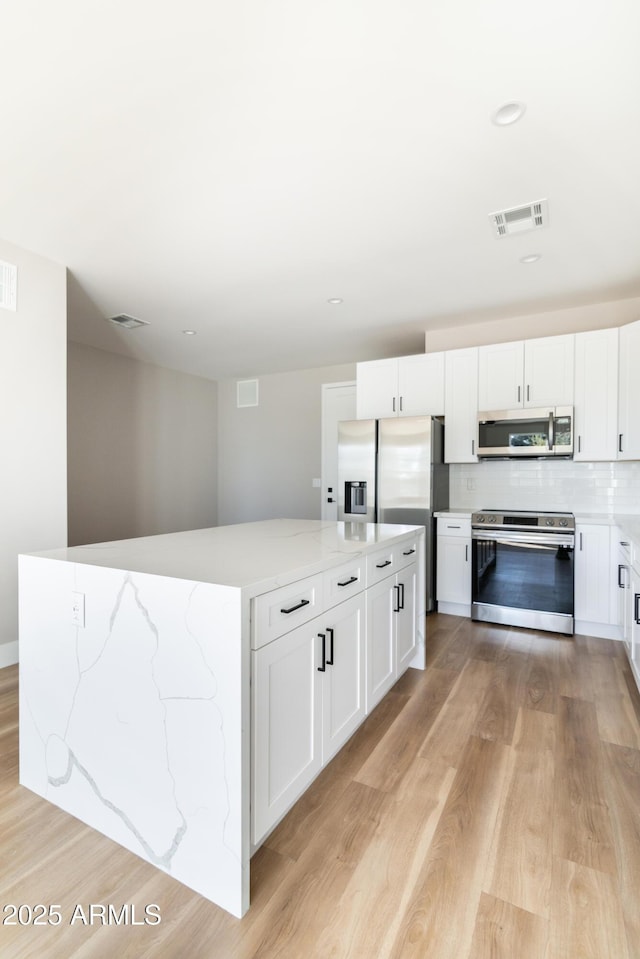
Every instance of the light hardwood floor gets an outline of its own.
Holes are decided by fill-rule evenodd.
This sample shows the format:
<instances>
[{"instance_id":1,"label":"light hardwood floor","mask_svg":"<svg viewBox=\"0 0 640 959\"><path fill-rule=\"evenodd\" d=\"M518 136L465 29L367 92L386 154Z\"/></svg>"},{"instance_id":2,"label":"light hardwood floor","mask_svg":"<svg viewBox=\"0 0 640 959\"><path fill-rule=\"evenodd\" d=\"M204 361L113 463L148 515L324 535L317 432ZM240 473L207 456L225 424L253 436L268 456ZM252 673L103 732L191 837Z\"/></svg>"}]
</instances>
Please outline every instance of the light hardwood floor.
<instances>
[{"instance_id":1,"label":"light hardwood floor","mask_svg":"<svg viewBox=\"0 0 640 959\"><path fill-rule=\"evenodd\" d=\"M432 614L428 620L428 670L408 671L257 853L252 862L252 906L244 920L236 920L124 850L18 785L17 667L0 670L0 905L58 905L62 915L60 926L0 926L1 959L254 959L348 959L640 959L640 700L630 676L622 644L582 637L566 638ZM86 925L70 921L75 906L134 903L139 923L147 903L159 904L163 921L156 925Z\"/></svg>"}]
</instances>

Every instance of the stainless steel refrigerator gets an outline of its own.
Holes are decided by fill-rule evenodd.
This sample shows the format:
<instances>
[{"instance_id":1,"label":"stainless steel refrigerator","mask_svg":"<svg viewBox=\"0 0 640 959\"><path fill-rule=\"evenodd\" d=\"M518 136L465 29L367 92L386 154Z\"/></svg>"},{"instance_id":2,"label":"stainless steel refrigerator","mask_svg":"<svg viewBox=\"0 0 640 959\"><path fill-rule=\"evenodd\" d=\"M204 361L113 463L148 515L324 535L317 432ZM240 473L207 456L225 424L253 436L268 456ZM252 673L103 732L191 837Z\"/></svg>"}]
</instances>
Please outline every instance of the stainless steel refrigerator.
<instances>
[{"instance_id":1,"label":"stainless steel refrigerator","mask_svg":"<svg viewBox=\"0 0 640 959\"><path fill-rule=\"evenodd\" d=\"M428 416L370 420L351 420L338 423L338 519L344 521L423 525L426 532L426 609L431 611L435 605L435 511L447 508L449 504L449 467L444 462L444 429L441 420Z\"/></svg>"}]
</instances>

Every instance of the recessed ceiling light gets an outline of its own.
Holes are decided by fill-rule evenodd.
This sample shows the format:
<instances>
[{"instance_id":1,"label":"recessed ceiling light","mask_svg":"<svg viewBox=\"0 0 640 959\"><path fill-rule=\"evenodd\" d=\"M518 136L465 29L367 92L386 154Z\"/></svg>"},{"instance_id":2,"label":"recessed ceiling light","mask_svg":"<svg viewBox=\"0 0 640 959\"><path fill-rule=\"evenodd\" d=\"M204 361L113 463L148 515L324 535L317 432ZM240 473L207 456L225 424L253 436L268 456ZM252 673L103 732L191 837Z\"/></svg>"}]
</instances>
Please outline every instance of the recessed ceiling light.
<instances>
[{"instance_id":1,"label":"recessed ceiling light","mask_svg":"<svg viewBox=\"0 0 640 959\"><path fill-rule=\"evenodd\" d=\"M520 258L520 262L524 264L528 264L536 262L541 259L541 254L531 254Z\"/></svg>"},{"instance_id":2,"label":"recessed ceiling light","mask_svg":"<svg viewBox=\"0 0 640 959\"><path fill-rule=\"evenodd\" d=\"M341 298L329 298L327 302L332 305L338 305L343 303L343 299Z\"/></svg>"},{"instance_id":3,"label":"recessed ceiling light","mask_svg":"<svg viewBox=\"0 0 640 959\"><path fill-rule=\"evenodd\" d=\"M509 101L501 106L492 114L491 119L494 124L500 126L510 125L521 119L526 110L526 106L523 102L517 101Z\"/></svg>"},{"instance_id":4,"label":"recessed ceiling light","mask_svg":"<svg viewBox=\"0 0 640 959\"><path fill-rule=\"evenodd\" d=\"M183 334L186 335L190 336L195 335L197 331L193 330L182 330Z\"/></svg>"}]
</instances>

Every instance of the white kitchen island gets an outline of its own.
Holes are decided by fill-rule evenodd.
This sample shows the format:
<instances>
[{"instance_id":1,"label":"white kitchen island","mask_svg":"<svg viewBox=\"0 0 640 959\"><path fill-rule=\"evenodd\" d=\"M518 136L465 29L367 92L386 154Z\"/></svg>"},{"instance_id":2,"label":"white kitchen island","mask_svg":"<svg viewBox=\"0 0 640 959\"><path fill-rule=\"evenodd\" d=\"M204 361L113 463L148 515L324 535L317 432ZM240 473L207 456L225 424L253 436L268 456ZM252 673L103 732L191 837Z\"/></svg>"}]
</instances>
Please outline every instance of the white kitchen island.
<instances>
[{"instance_id":1,"label":"white kitchen island","mask_svg":"<svg viewBox=\"0 0 640 959\"><path fill-rule=\"evenodd\" d=\"M424 530L416 527L281 519L50 551L20 557L20 783L239 917L249 908L249 864L254 849L408 665L424 669ZM265 728L278 735L278 722L293 741L271 742ZM294 682L299 667L308 669L301 684ZM342 623L349 634L341 646Z\"/></svg>"}]
</instances>

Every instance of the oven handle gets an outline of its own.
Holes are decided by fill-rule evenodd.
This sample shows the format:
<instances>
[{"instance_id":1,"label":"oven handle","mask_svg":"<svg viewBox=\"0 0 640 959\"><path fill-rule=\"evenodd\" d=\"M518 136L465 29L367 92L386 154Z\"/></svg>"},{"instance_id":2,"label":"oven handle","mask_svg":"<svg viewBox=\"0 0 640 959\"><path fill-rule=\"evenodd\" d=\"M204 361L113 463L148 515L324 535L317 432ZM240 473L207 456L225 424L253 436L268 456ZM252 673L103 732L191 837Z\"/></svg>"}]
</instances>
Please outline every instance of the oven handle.
<instances>
[{"instance_id":1,"label":"oven handle","mask_svg":"<svg viewBox=\"0 0 640 959\"><path fill-rule=\"evenodd\" d=\"M547 533L522 533L518 532L478 529L472 529L472 539L494 541L502 545L519 545L532 548L540 546L547 546L554 549L560 546L574 548L575 540L573 535Z\"/></svg>"}]
</instances>

